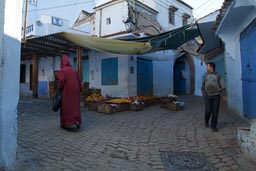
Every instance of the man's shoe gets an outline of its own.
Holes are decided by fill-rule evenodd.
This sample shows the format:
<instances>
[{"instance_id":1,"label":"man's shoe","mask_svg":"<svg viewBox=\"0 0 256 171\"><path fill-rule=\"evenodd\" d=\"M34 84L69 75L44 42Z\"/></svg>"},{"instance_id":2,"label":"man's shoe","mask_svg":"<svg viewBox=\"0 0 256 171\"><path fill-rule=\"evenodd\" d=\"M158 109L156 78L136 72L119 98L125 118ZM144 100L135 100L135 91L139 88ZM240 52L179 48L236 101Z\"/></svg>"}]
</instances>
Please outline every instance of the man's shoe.
<instances>
[{"instance_id":1,"label":"man's shoe","mask_svg":"<svg viewBox=\"0 0 256 171\"><path fill-rule=\"evenodd\" d=\"M214 132L218 132L218 128L212 128L213 133Z\"/></svg>"}]
</instances>

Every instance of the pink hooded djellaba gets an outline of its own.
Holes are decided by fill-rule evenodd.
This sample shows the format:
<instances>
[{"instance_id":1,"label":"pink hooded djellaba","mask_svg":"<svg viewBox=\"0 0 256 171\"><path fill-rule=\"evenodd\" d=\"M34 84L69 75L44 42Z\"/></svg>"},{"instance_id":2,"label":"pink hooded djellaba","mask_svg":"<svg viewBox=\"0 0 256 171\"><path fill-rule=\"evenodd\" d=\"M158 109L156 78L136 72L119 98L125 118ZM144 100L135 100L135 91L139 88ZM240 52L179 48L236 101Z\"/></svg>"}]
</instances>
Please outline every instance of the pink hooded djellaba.
<instances>
[{"instance_id":1,"label":"pink hooded djellaba","mask_svg":"<svg viewBox=\"0 0 256 171\"><path fill-rule=\"evenodd\" d=\"M61 68L58 73L57 77L59 82L58 85L58 89L62 90L62 104L60 112L60 118L61 128L65 128L71 125L79 123L80 126L81 122L81 119L80 102L81 82L81 81L77 72L71 65L70 63L67 55L63 55L61 59Z\"/></svg>"}]
</instances>

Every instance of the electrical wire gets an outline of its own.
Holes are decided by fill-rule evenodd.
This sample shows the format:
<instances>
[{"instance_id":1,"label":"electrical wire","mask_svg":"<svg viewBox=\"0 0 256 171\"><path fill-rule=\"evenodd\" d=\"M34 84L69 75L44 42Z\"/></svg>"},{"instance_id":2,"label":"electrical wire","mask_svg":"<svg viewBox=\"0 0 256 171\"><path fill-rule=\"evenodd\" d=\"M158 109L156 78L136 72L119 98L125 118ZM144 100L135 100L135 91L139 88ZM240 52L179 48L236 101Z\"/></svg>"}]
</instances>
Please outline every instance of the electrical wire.
<instances>
[{"instance_id":1,"label":"electrical wire","mask_svg":"<svg viewBox=\"0 0 256 171\"><path fill-rule=\"evenodd\" d=\"M80 4L84 4L92 2L94 2L94 0L87 0L89 1L75 3L69 4L58 6L54 6L46 8L37 9L33 10L29 10L28 12L42 11L45 10L53 9L66 7L71 6L79 5Z\"/></svg>"},{"instance_id":2,"label":"electrical wire","mask_svg":"<svg viewBox=\"0 0 256 171\"><path fill-rule=\"evenodd\" d=\"M94 2L94 0L89 0L87 1L81 2L69 4L58 6L52 6L52 7L37 9L27 11L30 12L34 12L38 11L49 10L53 9L66 7L71 6L79 5L80 4L84 4L92 2ZM167 4L167 3L160 0L153 0L154 2L167 10L168 10L170 9L165 6L169 6L169 4ZM176 11L175 14L176 15L179 17L181 17L180 19L176 20L176 23L182 23L182 17L184 14L178 11ZM172 2L168 0L168 2L172 5L174 5L173 2ZM193 22L196 20L194 19L192 22Z\"/></svg>"},{"instance_id":3,"label":"electrical wire","mask_svg":"<svg viewBox=\"0 0 256 171\"><path fill-rule=\"evenodd\" d=\"M215 4L215 0L213 0L205 9L204 7L202 11L201 9L201 12L197 15L199 16L206 10L210 7L211 7L214 2ZM210 2L210 1L211 0L207 1Z\"/></svg>"}]
</instances>

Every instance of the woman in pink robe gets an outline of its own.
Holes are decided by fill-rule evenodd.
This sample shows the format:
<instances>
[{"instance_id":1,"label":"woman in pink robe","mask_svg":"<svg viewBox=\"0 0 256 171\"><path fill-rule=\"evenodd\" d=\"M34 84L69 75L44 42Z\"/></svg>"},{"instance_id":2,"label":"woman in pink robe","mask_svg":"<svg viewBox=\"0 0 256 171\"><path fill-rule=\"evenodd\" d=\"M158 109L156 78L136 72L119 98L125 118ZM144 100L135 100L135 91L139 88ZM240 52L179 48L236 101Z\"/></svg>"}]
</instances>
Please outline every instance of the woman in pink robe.
<instances>
[{"instance_id":1,"label":"woman in pink robe","mask_svg":"<svg viewBox=\"0 0 256 171\"><path fill-rule=\"evenodd\" d=\"M70 63L67 55L63 55L61 59L61 68L58 73L57 77L59 82L57 88L62 91L62 103L60 113L60 123L62 128L75 130L80 128L81 121L80 100L81 85L81 81L76 70L72 67Z\"/></svg>"}]
</instances>

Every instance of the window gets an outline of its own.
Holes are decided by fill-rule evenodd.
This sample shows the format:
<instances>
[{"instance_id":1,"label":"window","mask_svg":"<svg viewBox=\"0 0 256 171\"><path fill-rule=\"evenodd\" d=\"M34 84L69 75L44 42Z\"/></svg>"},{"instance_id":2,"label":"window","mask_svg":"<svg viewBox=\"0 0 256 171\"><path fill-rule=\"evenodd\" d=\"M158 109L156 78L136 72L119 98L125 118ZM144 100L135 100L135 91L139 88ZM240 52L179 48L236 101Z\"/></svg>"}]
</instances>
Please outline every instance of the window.
<instances>
[{"instance_id":1,"label":"window","mask_svg":"<svg viewBox=\"0 0 256 171\"><path fill-rule=\"evenodd\" d=\"M62 26L63 24L62 19L56 17L52 17L52 23L53 25Z\"/></svg>"},{"instance_id":2,"label":"window","mask_svg":"<svg viewBox=\"0 0 256 171\"><path fill-rule=\"evenodd\" d=\"M29 4L36 5L37 5L37 0L28 0Z\"/></svg>"},{"instance_id":3,"label":"window","mask_svg":"<svg viewBox=\"0 0 256 171\"><path fill-rule=\"evenodd\" d=\"M34 31L33 24L28 26L27 26L26 30L26 34L30 33Z\"/></svg>"},{"instance_id":4,"label":"window","mask_svg":"<svg viewBox=\"0 0 256 171\"><path fill-rule=\"evenodd\" d=\"M111 18L107 18L106 21L106 25L112 24L111 23Z\"/></svg>"},{"instance_id":5,"label":"window","mask_svg":"<svg viewBox=\"0 0 256 171\"><path fill-rule=\"evenodd\" d=\"M175 25L175 13L178 9L176 7L170 6L169 9L169 23Z\"/></svg>"},{"instance_id":6,"label":"window","mask_svg":"<svg viewBox=\"0 0 256 171\"><path fill-rule=\"evenodd\" d=\"M182 18L183 26L187 25L188 24L188 20L190 17L191 16L187 14L183 14Z\"/></svg>"},{"instance_id":7,"label":"window","mask_svg":"<svg viewBox=\"0 0 256 171\"><path fill-rule=\"evenodd\" d=\"M101 71L101 79L102 85L118 85L118 58L107 58L109 59L104 59L102 60Z\"/></svg>"}]
</instances>

